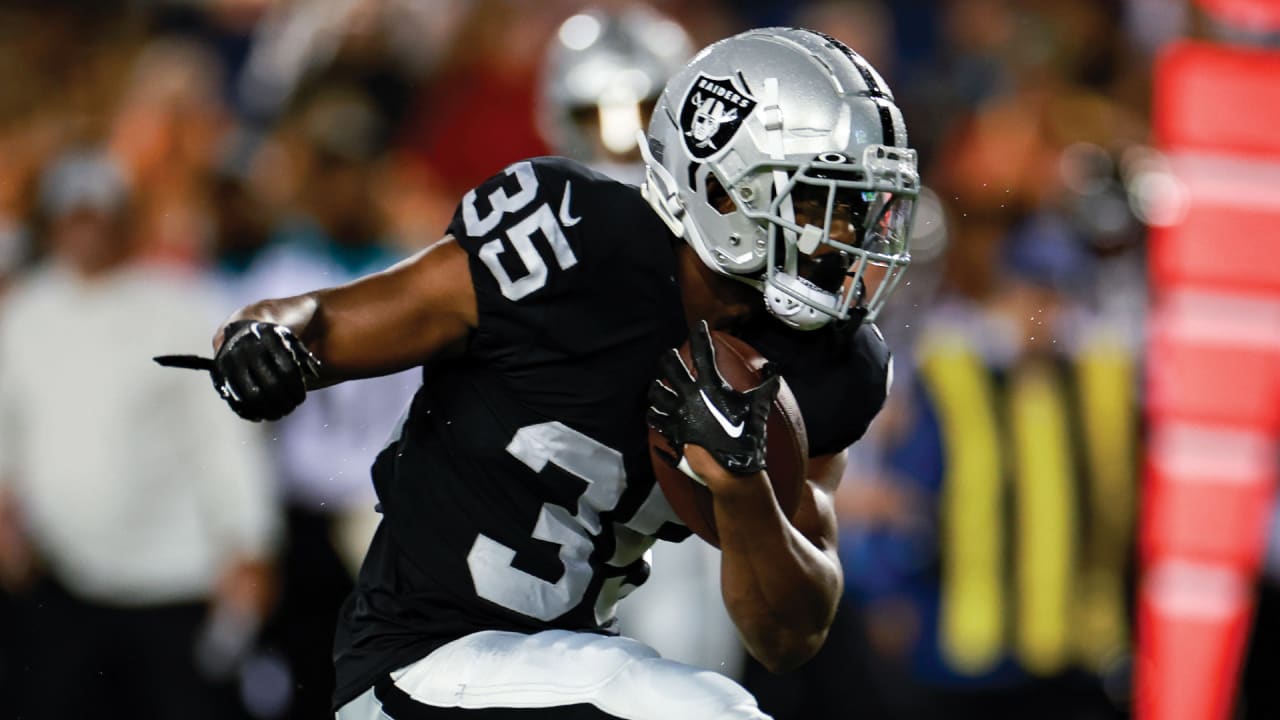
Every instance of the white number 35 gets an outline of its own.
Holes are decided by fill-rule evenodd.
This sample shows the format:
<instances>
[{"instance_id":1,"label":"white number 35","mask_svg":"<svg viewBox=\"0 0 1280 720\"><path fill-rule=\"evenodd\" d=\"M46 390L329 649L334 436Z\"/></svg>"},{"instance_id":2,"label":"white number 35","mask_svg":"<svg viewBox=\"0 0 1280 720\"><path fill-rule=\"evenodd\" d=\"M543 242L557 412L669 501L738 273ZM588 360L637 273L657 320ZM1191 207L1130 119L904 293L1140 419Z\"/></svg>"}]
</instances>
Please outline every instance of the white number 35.
<instances>
[{"instance_id":1,"label":"white number 35","mask_svg":"<svg viewBox=\"0 0 1280 720\"><path fill-rule=\"evenodd\" d=\"M576 264L577 259L565 236L555 213L547 203L543 203L507 229L505 235L525 268L525 274L513 279L499 258L506 249L501 238L493 238L480 247L478 256L494 276L504 296L511 300L518 300L543 287L548 278L548 267L532 240L535 233L541 233L547 240L561 269L567 269ZM530 162L519 162L507 168L504 173L515 178L518 185L517 193L509 197L501 186L486 196L491 209L483 218L476 210L476 191L469 191L462 201L462 214L467 235L480 239L495 229L505 214L517 214L530 205L537 195L538 181Z\"/></svg>"}]
</instances>

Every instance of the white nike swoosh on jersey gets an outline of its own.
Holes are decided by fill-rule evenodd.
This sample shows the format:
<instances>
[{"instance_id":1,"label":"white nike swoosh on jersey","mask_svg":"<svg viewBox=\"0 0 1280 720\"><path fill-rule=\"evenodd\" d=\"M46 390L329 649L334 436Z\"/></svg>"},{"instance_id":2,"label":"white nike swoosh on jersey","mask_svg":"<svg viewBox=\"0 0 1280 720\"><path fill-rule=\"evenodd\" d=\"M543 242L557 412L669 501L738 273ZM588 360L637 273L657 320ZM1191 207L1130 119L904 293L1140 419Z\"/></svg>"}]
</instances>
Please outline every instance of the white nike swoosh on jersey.
<instances>
[{"instance_id":1,"label":"white nike swoosh on jersey","mask_svg":"<svg viewBox=\"0 0 1280 720\"><path fill-rule=\"evenodd\" d=\"M708 397L701 389L699 393L702 400L715 419L729 436L736 439L742 435L744 428L744 422L740 422L736 424L731 423L727 417L721 413Z\"/></svg>"},{"instance_id":2,"label":"white nike swoosh on jersey","mask_svg":"<svg viewBox=\"0 0 1280 720\"><path fill-rule=\"evenodd\" d=\"M571 227L580 221L582 217L572 217L569 208L571 192L571 183L566 181L565 189L559 211L559 219L562 225L566 227Z\"/></svg>"}]
</instances>

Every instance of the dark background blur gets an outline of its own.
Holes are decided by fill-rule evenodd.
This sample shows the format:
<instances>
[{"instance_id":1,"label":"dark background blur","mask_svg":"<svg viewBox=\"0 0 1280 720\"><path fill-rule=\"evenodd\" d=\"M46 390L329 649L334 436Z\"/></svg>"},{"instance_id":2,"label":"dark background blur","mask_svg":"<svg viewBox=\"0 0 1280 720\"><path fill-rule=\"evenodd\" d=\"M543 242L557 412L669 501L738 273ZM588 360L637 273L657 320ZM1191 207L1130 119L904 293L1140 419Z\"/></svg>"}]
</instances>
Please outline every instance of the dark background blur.
<instances>
[{"instance_id":1,"label":"dark background blur","mask_svg":"<svg viewBox=\"0 0 1280 720\"><path fill-rule=\"evenodd\" d=\"M105 144L126 170L136 197L134 223L140 252L163 261L196 264L212 262L260 237L240 225L266 226L297 204L315 142L342 142L308 135L303 116L320 98L340 94L372 108L375 128L361 129L359 165L365 166L373 222L404 247L415 248L438 235L458 195L512 159L546 152L531 115L537 76L545 46L560 22L583 4L558 0L534 3L494 0L343 0L300 2L233 0L116 3L56 1L0 3L0 135L6 159L0 204L9 231L4 245L10 268L41 254L35 186L42 166L61 151L80 144ZM970 209L1016 211L1066 189L1059 156L1076 142L1092 143L1113 154L1145 138L1150 55L1161 42L1185 30L1188 12L1176 3L1096 0L1068 3L907 1L903 2L659 2L654 6L685 25L697 46L747 27L774 24L821 26L867 56L896 88L927 175L957 218ZM957 273L977 288L987 282L984 271ZM235 200L234 187L250 193L256 213Z\"/></svg>"},{"instance_id":2,"label":"dark background blur","mask_svg":"<svg viewBox=\"0 0 1280 720\"><path fill-rule=\"evenodd\" d=\"M840 499L849 590L833 640L818 661L794 678L770 678L748 665L743 678L775 717L1021 717L1108 718L1130 714L1133 522L1136 518L1147 231L1159 219L1149 180L1160 163L1151 132L1152 62L1165 44L1185 36L1268 46L1275 35L1225 25L1178 0L788 0L651 2L651 6L684 26L696 47L752 26L797 25L824 30L869 58L896 90L928 188L917 216L913 266L881 325L898 358L896 395L854 457ZM441 235L460 195L513 160L549 153L535 118L540 66L560 23L585 5L567 0L227 0L1 1L0 6L0 302L53 257L68 192L50 169L67 156L93 152L118 169L127 201L112 205L129 262L215 288L210 316L224 316L262 287L252 274L292 242L324 242L329 266L297 273L318 285L344 280L426 246ZM352 552L331 551L316 563L284 563L320 536L308 529L338 501L277 490L284 537L262 547L244 569L248 591L213 582L202 601L253 615L251 639L232 645L233 669L205 674L227 700L224 717L316 717L324 714L332 613L349 583ZM0 613L0 716L11 716L33 671L25 615L42 572L39 546L23 536L22 483L13 484L0 532L0 556L10 567ZM947 418L984 415L958 399L979 385L994 398L990 434L961 437ZM1078 390L1076 367L1111 367L1112 405L1061 400ZM1129 439L1113 448L1122 473L1087 459L1091 421ZM991 449L990 481L955 476L958 453L983 442ZM274 488L290 487L275 430L261 433ZM949 371L938 343L959 335L978 372ZM1078 458L1068 471L1025 460L1047 446L1042 455ZM280 610L299 594L325 597L294 614ZM1043 437L1000 420L1008 412L1046 430ZM1073 427L1069 440L1051 440L1058 421ZM343 490L352 507L371 505L357 490ZM191 320L210 335L217 322L201 315ZM1038 471L1054 479L1018 488ZM970 549L973 534L1000 527ZM388 423L402 409L387 402Z\"/></svg>"}]
</instances>

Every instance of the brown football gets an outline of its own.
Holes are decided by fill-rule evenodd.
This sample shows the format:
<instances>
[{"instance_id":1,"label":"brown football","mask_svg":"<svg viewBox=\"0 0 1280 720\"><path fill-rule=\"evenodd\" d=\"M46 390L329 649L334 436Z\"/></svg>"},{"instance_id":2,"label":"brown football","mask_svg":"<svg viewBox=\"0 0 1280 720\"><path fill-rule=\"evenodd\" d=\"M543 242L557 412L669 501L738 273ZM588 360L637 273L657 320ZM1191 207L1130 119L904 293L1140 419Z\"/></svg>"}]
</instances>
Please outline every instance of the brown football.
<instances>
[{"instance_id":1,"label":"brown football","mask_svg":"<svg viewBox=\"0 0 1280 720\"><path fill-rule=\"evenodd\" d=\"M795 397L783 379L768 419L766 435L766 471L780 508L788 518L793 517L798 506L807 471L808 449L804 426ZM708 488L672 466L659 455L659 450L672 453L665 438L650 428L650 452L655 475L669 504L684 524L710 544L720 547L711 494ZM719 331L712 331L711 337L720 374L735 390L744 391L758 386L763 379L762 370L767 360L744 341ZM688 342L678 350L686 365L694 372Z\"/></svg>"}]
</instances>

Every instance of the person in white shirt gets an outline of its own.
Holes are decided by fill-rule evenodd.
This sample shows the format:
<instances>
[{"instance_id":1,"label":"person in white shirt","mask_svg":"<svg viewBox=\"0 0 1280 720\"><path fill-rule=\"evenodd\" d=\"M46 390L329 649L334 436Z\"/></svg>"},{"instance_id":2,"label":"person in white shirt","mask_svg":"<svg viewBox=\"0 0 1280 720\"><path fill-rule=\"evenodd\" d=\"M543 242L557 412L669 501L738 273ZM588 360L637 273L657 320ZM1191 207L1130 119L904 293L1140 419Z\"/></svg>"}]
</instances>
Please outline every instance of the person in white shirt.
<instances>
[{"instance_id":1,"label":"person in white shirt","mask_svg":"<svg viewBox=\"0 0 1280 720\"><path fill-rule=\"evenodd\" d=\"M0 584L17 599L29 639L21 659L22 718L91 717L166 718L220 717L222 698L208 677L227 668L228 654L242 648L271 600L271 558L278 521L265 453L253 428L226 416L202 377L162 371L149 358L172 350L200 351L208 341L198 329L217 313L217 302L195 275L137 263L128 228L128 190L116 166L105 155L83 152L61 157L42 179L40 202L49 219L49 259L14 286L0 311Z\"/></svg>"}]
</instances>

